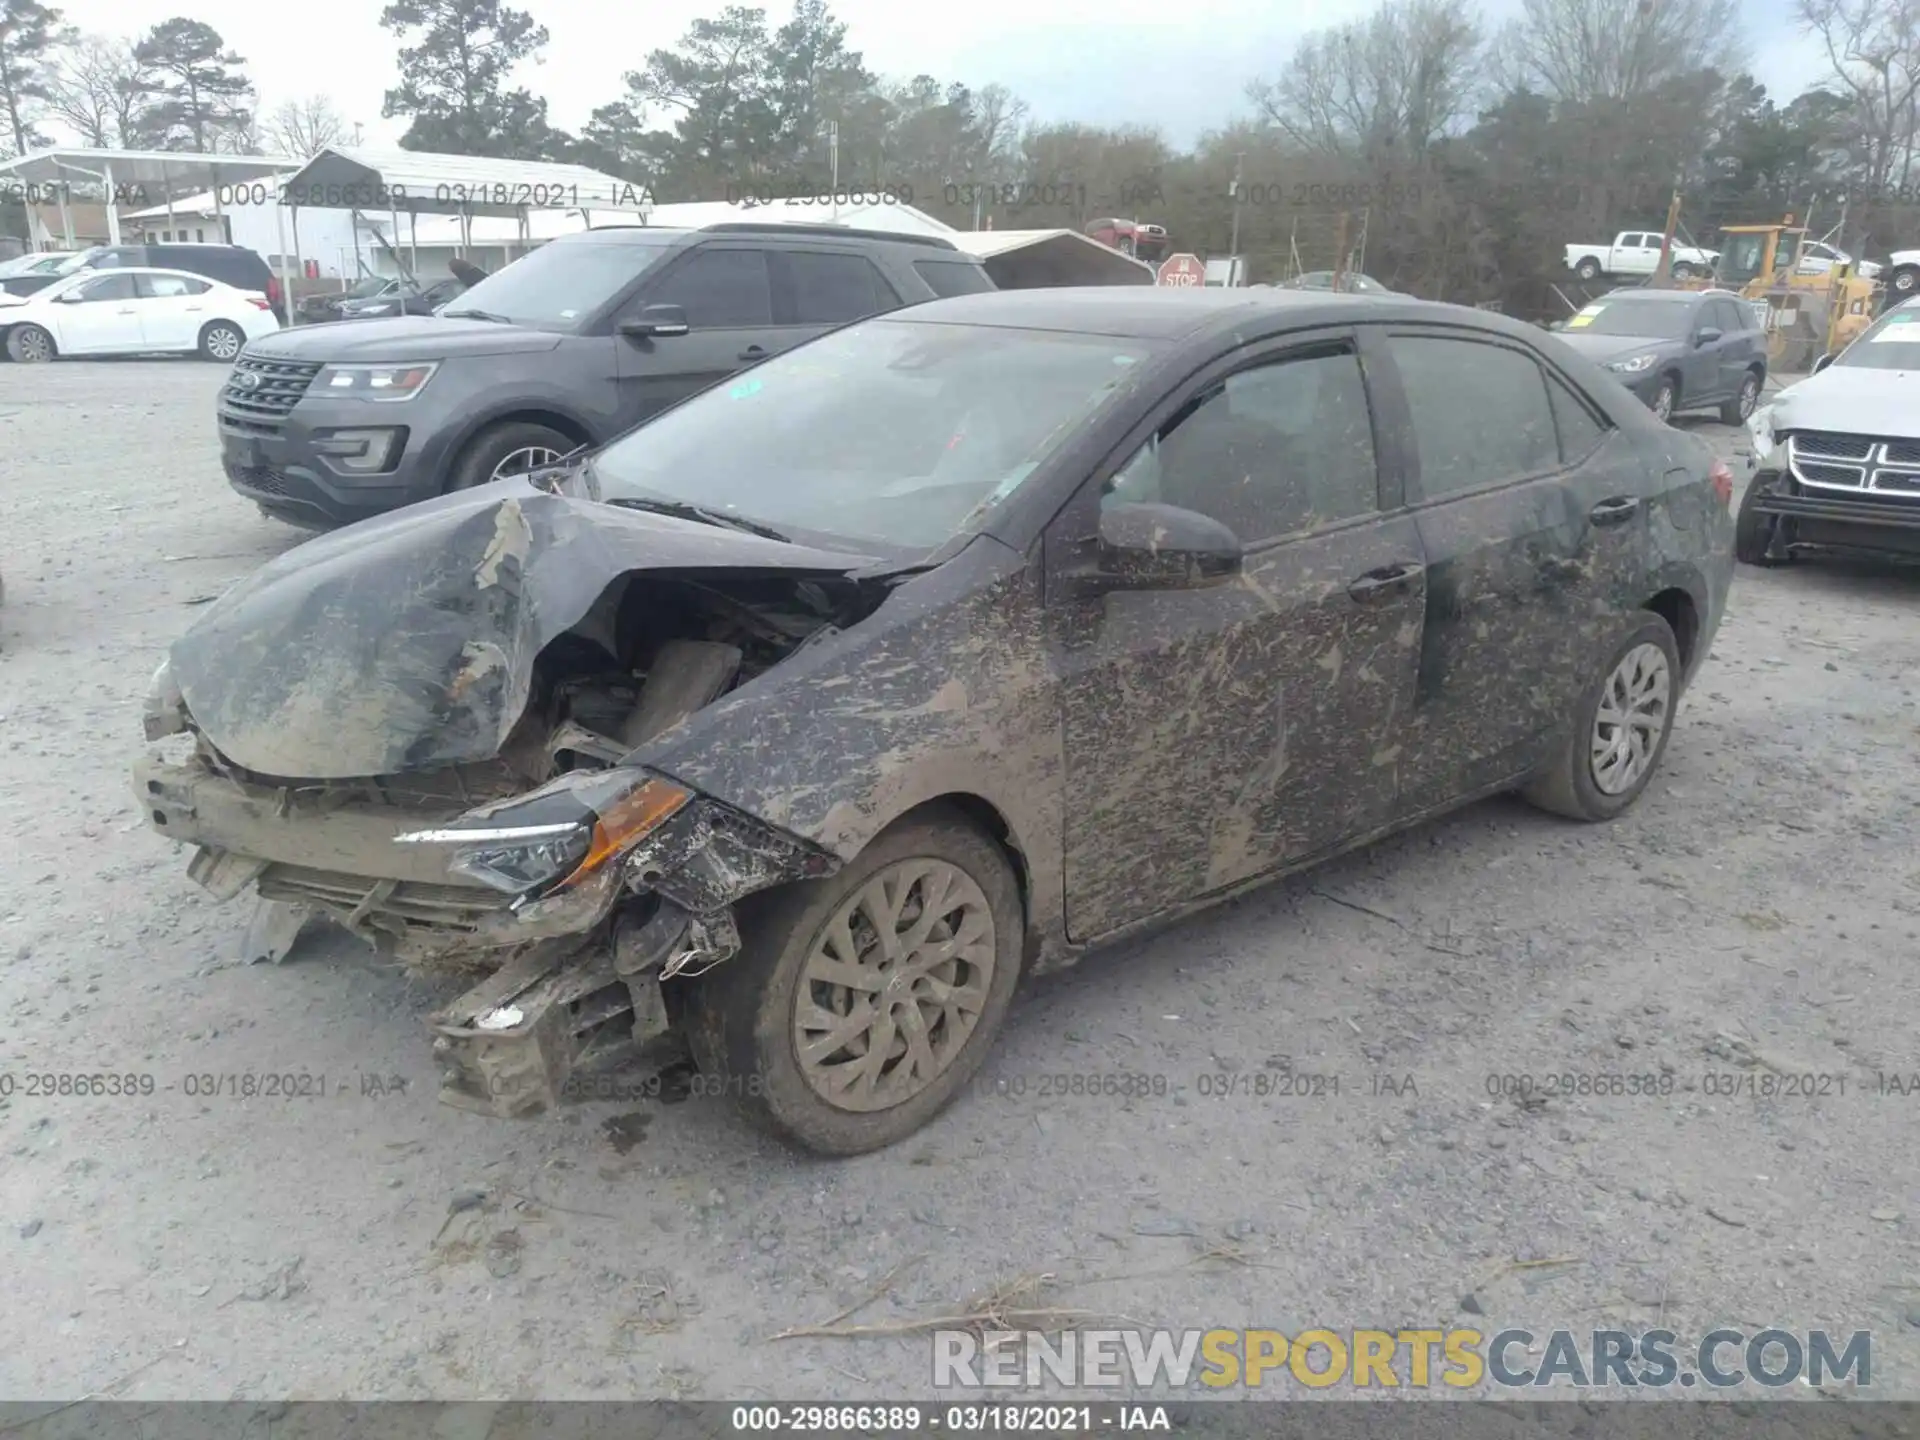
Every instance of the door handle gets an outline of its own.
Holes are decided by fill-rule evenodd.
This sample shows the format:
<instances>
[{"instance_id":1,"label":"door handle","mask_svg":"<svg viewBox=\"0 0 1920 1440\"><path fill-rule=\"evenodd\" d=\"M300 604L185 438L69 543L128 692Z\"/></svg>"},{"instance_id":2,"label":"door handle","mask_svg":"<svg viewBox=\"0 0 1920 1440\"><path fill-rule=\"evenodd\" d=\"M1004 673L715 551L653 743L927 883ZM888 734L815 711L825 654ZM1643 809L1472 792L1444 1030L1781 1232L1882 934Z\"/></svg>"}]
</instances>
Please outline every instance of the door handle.
<instances>
[{"instance_id":1,"label":"door handle","mask_svg":"<svg viewBox=\"0 0 1920 1440\"><path fill-rule=\"evenodd\" d=\"M205 307L197 306L184 307L186 313L200 313Z\"/></svg>"},{"instance_id":2,"label":"door handle","mask_svg":"<svg viewBox=\"0 0 1920 1440\"><path fill-rule=\"evenodd\" d=\"M767 352L760 345L751 345L739 353L737 358L742 361L757 360L764 357Z\"/></svg>"},{"instance_id":3,"label":"door handle","mask_svg":"<svg viewBox=\"0 0 1920 1440\"><path fill-rule=\"evenodd\" d=\"M134 315L138 313L136 309L130 308L125 308L117 311L116 313L122 315Z\"/></svg>"},{"instance_id":4,"label":"door handle","mask_svg":"<svg viewBox=\"0 0 1920 1440\"><path fill-rule=\"evenodd\" d=\"M1359 603L1375 602L1404 591L1425 569L1424 565L1416 562L1404 562L1368 572L1352 581L1347 588L1349 596Z\"/></svg>"},{"instance_id":5,"label":"door handle","mask_svg":"<svg viewBox=\"0 0 1920 1440\"><path fill-rule=\"evenodd\" d=\"M1597 526L1617 525L1624 522L1638 512L1642 501L1636 497L1613 497L1597 503L1590 512L1590 521Z\"/></svg>"}]
</instances>

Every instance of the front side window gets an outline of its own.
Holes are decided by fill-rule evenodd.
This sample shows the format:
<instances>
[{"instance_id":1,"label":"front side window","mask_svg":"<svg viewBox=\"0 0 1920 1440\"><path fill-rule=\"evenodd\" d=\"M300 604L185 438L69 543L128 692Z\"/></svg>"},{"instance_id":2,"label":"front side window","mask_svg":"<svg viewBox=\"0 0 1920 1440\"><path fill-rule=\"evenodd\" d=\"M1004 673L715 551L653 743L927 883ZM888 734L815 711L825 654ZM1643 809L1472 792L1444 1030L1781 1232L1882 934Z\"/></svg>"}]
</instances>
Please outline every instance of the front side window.
<instances>
[{"instance_id":1,"label":"front side window","mask_svg":"<svg viewBox=\"0 0 1920 1440\"><path fill-rule=\"evenodd\" d=\"M131 300L137 296L136 278L131 274L119 273L102 276L78 287L77 293L83 302L97 302Z\"/></svg>"},{"instance_id":2,"label":"front side window","mask_svg":"<svg viewBox=\"0 0 1920 1440\"><path fill-rule=\"evenodd\" d=\"M1377 505L1377 476L1369 408L1357 355L1344 344L1288 357L1234 374L1187 405L1175 421L1149 440L1110 482L1102 504L1148 501L1194 510L1227 525L1244 543L1257 543L1373 512Z\"/></svg>"},{"instance_id":3,"label":"front side window","mask_svg":"<svg viewBox=\"0 0 1920 1440\"><path fill-rule=\"evenodd\" d=\"M684 308L690 329L765 328L773 323L771 289L765 252L739 249L704 249L679 263L644 299L644 304L672 304ZM476 297L482 286L469 293Z\"/></svg>"},{"instance_id":4,"label":"front side window","mask_svg":"<svg viewBox=\"0 0 1920 1440\"><path fill-rule=\"evenodd\" d=\"M1455 337L1396 335L1388 342L1411 410L1423 496L1431 499L1552 471L1560 466L1559 439L1541 367L1531 356L1506 346Z\"/></svg>"}]
</instances>

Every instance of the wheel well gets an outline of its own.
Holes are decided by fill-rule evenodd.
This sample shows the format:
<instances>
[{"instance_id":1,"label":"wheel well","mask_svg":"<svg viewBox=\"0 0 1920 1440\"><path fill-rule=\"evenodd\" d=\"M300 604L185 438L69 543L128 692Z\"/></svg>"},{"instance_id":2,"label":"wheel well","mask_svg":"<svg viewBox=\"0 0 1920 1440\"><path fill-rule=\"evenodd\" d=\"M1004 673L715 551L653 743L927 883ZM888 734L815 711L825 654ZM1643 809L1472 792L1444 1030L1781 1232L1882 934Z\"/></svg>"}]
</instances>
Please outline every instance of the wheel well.
<instances>
[{"instance_id":1,"label":"wheel well","mask_svg":"<svg viewBox=\"0 0 1920 1440\"><path fill-rule=\"evenodd\" d=\"M1031 915L1031 878L1027 859L1005 818L992 803L974 794L963 792L953 792L930 799L916 809L945 806L958 810L972 820L1001 847L1007 856L1014 871L1024 914Z\"/></svg>"},{"instance_id":2,"label":"wheel well","mask_svg":"<svg viewBox=\"0 0 1920 1440\"><path fill-rule=\"evenodd\" d=\"M515 423L539 424L553 429L565 435L577 444L587 444L592 438L582 426L566 416L548 410L529 408L491 417L473 432L461 448L463 452L480 434L504 424Z\"/></svg>"},{"instance_id":3,"label":"wheel well","mask_svg":"<svg viewBox=\"0 0 1920 1440\"><path fill-rule=\"evenodd\" d=\"M1683 674L1690 673L1699 632L1699 616L1697 607L1691 596L1683 589L1675 587L1661 592L1646 602L1643 608L1659 615L1666 620L1674 634Z\"/></svg>"}]
</instances>

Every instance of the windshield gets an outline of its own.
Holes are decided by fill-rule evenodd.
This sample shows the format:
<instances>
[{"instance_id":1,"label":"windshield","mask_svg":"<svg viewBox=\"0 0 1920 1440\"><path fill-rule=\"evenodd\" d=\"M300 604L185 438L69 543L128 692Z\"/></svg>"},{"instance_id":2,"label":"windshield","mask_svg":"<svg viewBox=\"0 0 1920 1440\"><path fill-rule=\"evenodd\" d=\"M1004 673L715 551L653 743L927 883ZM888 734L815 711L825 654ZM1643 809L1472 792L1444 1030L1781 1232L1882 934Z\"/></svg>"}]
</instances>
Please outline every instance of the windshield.
<instances>
[{"instance_id":1,"label":"windshield","mask_svg":"<svg viewBox=\"0 0 1920 1440\"><path fill-rule=\"evenodd\" d=\"M1886 314L1833 360L1833 367L1868 368L1883 370L1920 370L1920 307L1902 307Z\"/></svg>"},{"instance_id":2,"label":"windshield","mask_svg":"<svg viewBox=\"0 0 1920 1440\"><path fill-rule=\"evenodd\" d=\"M63 263L63 257L34 252L29 252L0 262L0 277L54 271Z\"/></svg>"},{"instance_id":3,"label":"windshield","mask_svg":"<svg viewBox=\"0 0 1920 1440\"><path fill-rule=\"evenodd\" d=\"M678 233L668 232L655 237L624 236L617 242L554 242L537 249L501 269L464 293L453 308L457 311L474 310L512 322L537 328L573 329L666 255Z\"/></svg>"},{"instance_id":4,"label":"windshield","mask_svg":"<svg viewBox=\"0 0 1920 1440\"><path fill-rule=\"evenodd\" d=\"M391 282L386 277L365 277L346 291L343 299L360 299L373 297L383 292Z\"/></svg>"},{"instance_id":5,"label":"windshield","mask_svg":"<svg viewBox=\"0 0 1920 1440\"><path fill-rule=\"evenodd\" d=\"M1111 396L1152 347L1135 339L873 319L836 332L763 364L687 402L608 447L593 462L602 497L683 500L791 531L871 542L897 553L923 554L978 526L994 502L1011 493Z\"/></svg>"},{"instance_id":6,"label":"windshield","mask_svg":"<svg viewBox=\"0 0 1920 1440\"><path fill-rule=\"evenodd\" d=\"M1682 340L1689 334L1693 316L1693 306L1660 299L1632 297L1609 297L1588 305L1567 321L1566 330L1575 333L1671 340Z\"/></svg>"}]
</instances>

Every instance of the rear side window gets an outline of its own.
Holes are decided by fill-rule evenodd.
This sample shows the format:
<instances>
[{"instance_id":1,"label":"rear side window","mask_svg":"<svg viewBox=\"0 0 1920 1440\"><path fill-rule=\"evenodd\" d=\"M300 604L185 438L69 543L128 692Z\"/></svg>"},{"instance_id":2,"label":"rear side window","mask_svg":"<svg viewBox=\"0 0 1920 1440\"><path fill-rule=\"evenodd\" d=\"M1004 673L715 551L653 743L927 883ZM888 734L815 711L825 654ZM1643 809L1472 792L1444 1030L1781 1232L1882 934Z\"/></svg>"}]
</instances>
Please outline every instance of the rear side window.
<instances>
[{"instance_id":1,"label":"rear side window","mask_svg":"<svg viewBox=\"0 0 1920 1440\"><path fill-rule=\"evenodd\" d=\"M704 249L679 263L645 302L682 306L692 329L768 327L773 323L771 289L765 252L740 249Z\"/></svg>"},{"instance_id":2,"label":"rear side window","mask_svg":"<svg viewBox=\"0 0 1920 1440\"><path fill-rule=\"evenodd\" d=\"M170 298L205 294L211 287L210 282L174 275L138 275L138 279L142 294L149 298Z\"/></svg>"},{"instance_id":3,"label":"rear side window","mask_svg":"<svg viewBox=\"0 0 1920 1440\"><path fill-rule=\"evenodd\" d=\"M837 325L898 307L900 301L872 261L863 255L833 252L781 251L771 257L784 302L779 319L781 323Z\"/></svg>"},{"instance_id":4,"label":"rear side window","mask_svg":"<svg viewBox=\"0 0 1920 1440\"><path fill-rule=\"evenodd\" d=\"M989 292L996 288L982 266L947 260L921 260L913 262L916 272L938 298Z\"/></svg>"},{"instance_id":5,"label":"rear side window","mask_svg":"<svg viewBox=\"0 0 1920 1440\"><path fill-rule=\"evenodd\" d=\"M1556 470L1561 464L1559 435L1541 367L1529 354L1503 346L1461 337L1393 335L1388 342L1410 407L1419 464L1421 496L1432 499Z\"/></svg>"},{"instance_id":6,"label":"rear side window","mask_svg":"<svg viewBox=\"0 0 1920 1440\"><path fill-rule=\"evenodd\" d=\"M1595 417L1588 405L1563 382L1549 373L1547 377L1551 409L1558 429L1561 457L1565 463L1573 464L1587 457L1605 438L1608 428Z\"/></svg>"}]
</instances>

